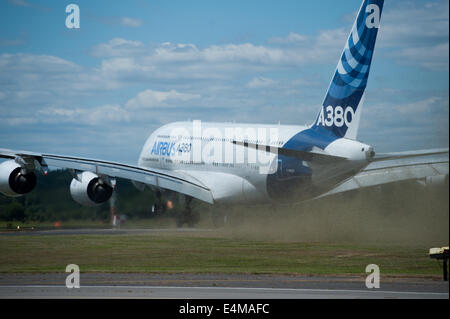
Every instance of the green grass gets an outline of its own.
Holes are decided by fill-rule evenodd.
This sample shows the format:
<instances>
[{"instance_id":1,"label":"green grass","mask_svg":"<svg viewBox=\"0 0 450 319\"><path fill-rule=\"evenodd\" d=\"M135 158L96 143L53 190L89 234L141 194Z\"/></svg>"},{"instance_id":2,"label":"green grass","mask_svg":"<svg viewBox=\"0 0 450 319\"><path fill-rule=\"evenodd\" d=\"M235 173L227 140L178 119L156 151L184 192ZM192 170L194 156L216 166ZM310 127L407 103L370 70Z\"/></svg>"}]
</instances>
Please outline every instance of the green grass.
<instances>
[{"instance_id":1,"label":"green grass","mask_svg":"<svg viewBox=\"0 0 450 319\"><path fill-rule=\"evenodd\" d=\"M442 266L427 256L428 247L393 246L388 244L377 245L289 242L279 242L230 238L223 232L167 233L140 234L138 235L92 235L4 236L0 237L0 273L64 272L66 265L73 263L79 265L82 272L94 272L191 273L274 273L297 274L355 274L364 275L366 266L373 263L378 265L382 274L387 275L442 276Z\"/></svg>"},{"instance_id":2,"label":"green grass","mask_svg":"<svg viewBox=\"0 0 450 319\"><path fill-rule=\"evenodd\" d=\"M111 228L111 222L107 220L100 220L94 221L92 220L83 219L79 220L55 221L34 222L36 221L0 221L0 231L15 231L19 225L21 230L38 230L61 229L94 228L98 229L107 228ZM160 227L169 228L175 226L175 222L173 218L159 217L160 218L136 219L129 219L123 223L122 228L156 228ZM55 227L55 223L59 223L59 226Z\"/></svg>"},{"instance_id":3,"label":"green grass","mask_svg":"<svg viewBox=\"0 0 450 319\"><path fill-rule=\"evenodd\" d=\"M428 257L428 248L447 246L449 237L449 206L448 187L441 189L426 189L415 183L411 185L394 185L384 190L370 190L296 205L273 208L269 207L244 207L222 208L229 218L225 227L208 232L157 232L142 234L90 235L0 236L0 273L47 272L64 272L67 264L79 264L82 272L106 272L205 273L209 272L232 273L340 274L364 275L367 264L378 264L382 275L434 276L442 278L442 264ZM173 218L161 217L145 219L130 219L121 228L175 228ZM61 228L109 228L108 222L75 220L62 222ZM196 208L203 216L196 228L213 228L207 208ZM21 225L22 229L33 226L37 229L55 228L51 222L36 224L29 222ZM0 231L4 231L7 223L0 223ZM12 223L13 230L18 224Z\"/></svg>"}]
</instances>

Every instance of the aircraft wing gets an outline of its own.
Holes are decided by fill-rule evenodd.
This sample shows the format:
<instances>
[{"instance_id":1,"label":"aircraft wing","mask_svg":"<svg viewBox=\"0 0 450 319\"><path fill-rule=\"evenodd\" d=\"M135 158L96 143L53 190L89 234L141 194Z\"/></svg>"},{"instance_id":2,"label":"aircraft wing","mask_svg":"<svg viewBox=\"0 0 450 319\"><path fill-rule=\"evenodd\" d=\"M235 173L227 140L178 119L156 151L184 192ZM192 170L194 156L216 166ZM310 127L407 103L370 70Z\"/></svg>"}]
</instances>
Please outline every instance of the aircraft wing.
<instances>
[{"instance_id":1,"label":"aircraft wing","mask_svg":"<svg viewBox=\"0 0 450 319\"><path fill-rule=\"evenodd\" d=\"M124 164L100 160L82 158L48 154L43 154L31 152L0 149L0 158L14 159L24 166L32 168L39 167L43 170L48 166L67 169L71 169L79 171L88 171L113 178L117 177L155 186L161 188L170 190L190 196L209 203L213 203L213 199L211 190L193 177L187 174L160 169L151 169Z\"/></svg>"},{"instance_id":2,"label":"aircraft wing","mask_svg":"<svg viewBox=\"0 0 450 319\"><path fill-rule=\"evenodd\" d=\"M425 180L428 178L434 178L438 177L442 180L448 179L449 169L449 149L439 149L433 150L406 152L382 154L377 155L369 165L359 173L342 183L332 190L318 197L321 197L357 189L400 181L411 180Z\"/></svg>"}]
</instances>

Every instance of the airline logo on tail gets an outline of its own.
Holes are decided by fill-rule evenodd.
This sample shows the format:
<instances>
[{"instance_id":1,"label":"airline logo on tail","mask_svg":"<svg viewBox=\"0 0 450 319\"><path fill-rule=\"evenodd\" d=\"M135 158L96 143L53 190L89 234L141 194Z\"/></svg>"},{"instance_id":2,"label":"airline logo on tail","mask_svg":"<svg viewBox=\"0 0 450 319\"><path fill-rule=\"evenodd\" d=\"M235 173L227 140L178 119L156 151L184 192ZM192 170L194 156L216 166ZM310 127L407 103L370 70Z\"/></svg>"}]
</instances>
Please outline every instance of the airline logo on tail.
<instances>
[{"instance_id":1,"label":"airline logo on tail","mask_svg":"<svg viewBox=\"0 0 450 319\"><path fill-rule=\"evenodd\" d=\"M356 139L361 109L362 100L367 83L368 78L381 16L384 0L365 0L363 3L337 66L337 68L327 93L322 107L313 127L323 127L331 131L338 137L344 137Z\"/></svg>"}]
</instances>

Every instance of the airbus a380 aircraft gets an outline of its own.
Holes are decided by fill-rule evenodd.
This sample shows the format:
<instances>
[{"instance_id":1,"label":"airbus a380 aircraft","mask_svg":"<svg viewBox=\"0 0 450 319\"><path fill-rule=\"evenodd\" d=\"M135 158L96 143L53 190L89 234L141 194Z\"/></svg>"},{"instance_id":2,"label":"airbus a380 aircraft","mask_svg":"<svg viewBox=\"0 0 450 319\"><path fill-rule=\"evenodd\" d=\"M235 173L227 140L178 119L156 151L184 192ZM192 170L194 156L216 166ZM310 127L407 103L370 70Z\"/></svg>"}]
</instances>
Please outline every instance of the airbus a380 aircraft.
<instances>
[{"instance_id":1,"label":"airbus a380 aircraft","mask_svg":"<svg viewBox=\"0 0 450 319\"><path fill-rule=\"evenodd\" d=\"M115 178L129 179L139 188L148 186L157 191L167 191L185 195L187 212L192 198L213 204L218 203L255 203L296 202L360 188L409 179L416 179L428 182L448 182L449 160L448 149L430 150L376 155L372 146L356 141L363 100L373 56L384 0L364 0L351 31L322 105L316 118L310 126L256 125L229 123L178 122L163 126L151 134L144 146L136 166L98 160L13 150L0 149L0 157L9 159L0 164L0 192L9 196L20 196L32 191L36 184L36 171L46 171L48 166L71 169L74 175L70 188L73 199L84 205L94 205L103 203L111 197L115 186Z\"/></svg>"}]
</instances>

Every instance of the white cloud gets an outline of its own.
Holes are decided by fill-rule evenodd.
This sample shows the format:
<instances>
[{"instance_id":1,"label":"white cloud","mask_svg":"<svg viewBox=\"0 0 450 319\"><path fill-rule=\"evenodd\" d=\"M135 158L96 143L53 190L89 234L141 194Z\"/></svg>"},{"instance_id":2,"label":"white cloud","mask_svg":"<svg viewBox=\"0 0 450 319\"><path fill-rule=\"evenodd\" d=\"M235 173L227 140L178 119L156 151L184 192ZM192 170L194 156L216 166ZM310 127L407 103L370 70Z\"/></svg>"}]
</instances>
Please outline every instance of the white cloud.
<instances>
[{"instance_id":1,"label":"white cloud","mask_svg":"<svg viewBox=\"0 0 450 319\"><path fill-rule=\"evenodd\" d=\"M142 21L139 19L127 17L122 17L120 20L121 25L128 27L139 27L142 25Z\"/></svg>"},{"instance_id":2,"label":"white cloud","mask_svg":"<svg viewBox=\"0 0 450 319\"><path fill-rule=\"evenodd\" d=\"M174 90L166 91L156 91L149 89L144 91L137 94L137 96L131 99L124 105L128 108L141 108L162 107L172 105L179 102L185 102L194 99L199 99L201 96L197 94L181 93Z\"/></svg>"},{"instance_id":3,"label":"white cloud","mask_svg":"<svg viewBox=\"0 0 450 319\"><path fill-rule=\"evenodd\" d=\"M381 23L380 32L377 47L390 49L392 51L386 56L394 58L398 63L414 66L418 66L432 71L441 70L448 71L448 52L449 9L449 1L437 1L435 2L386 2Z\"/></svg>"},{"instance_id":4,"label":"white cloud","mask_svg":"<svg viewBox=\"0 0 450 319\"><path fill-rule=\"evenodd\" d=\"M288 36L286 37L274 37L269 39L269 43L282 44L290 44L301 43L307 40L307 37L293 32L290 32Z\"/></svg>"},{"instance_id":5,"label":"white cloud","mask_svg":"<svg viewBox=\"0 0 450 319\"><path fill-rule=\"evenodd\" d=\"M427 113L433 113L430 111L436 110L436 108L445 103L442 97L433 96L426 99L403 105L395 106L395 110L403 114L409 114L416 117L420 114L427 115ZM421 118L423 116L418 116Z\"/></svg>"},{"instance_id":6,"label":"white cloud","mask_svg":"<svg viewBox=\"0 0 450 319\"><path fill-rule=\"evenodd\" d=\"M39 67L41 71L45 71L47 75L52 75L66 73L80 70L80 67L74 63L58 57L49 55L39 55L19 53L17 54L9 54L5 53L0 55L0 66L3 71L10 70L10 71L19 72L25 73L30 71L34 68Z\"/></svg>"},{"instance_id":7,"label":"white cloud","mask_svg":"<svg viewBox=\"0 0 450 319\"><path fill-rule=\"evenodd\" d=\"M222 63L236 63L241 68L250 65L272 66L276 67L288 65L301 65L312 63L324 63L335 57L335 53L342 50L347 34L342 28L335 30L322 30L317 37L308 39L304 38L302 46L288 47L283 48L274 46L255 45L251 43L235 44L212 45L202 49L193 44L173 43L167 42L151 46L146 46L138 41L133 41L117 38L95 46L92 52L96 57L121 57L138 60L145 65L155 65L163 63L180 63L184 62L208 64L212 66ZM290 38L302 37L291 33Z\"/></svg>"},{"instance_id":8,"label":"white cloud","mask_svg":"<svg viewBox=\"0 0 450 319\"><path fill-rule=\"evenodd\" d=\"M193 44L173 44L168 42L152 46L148 46L122 39L98 45L93 49L93 54L102 58L99 73L110 82L120 83L135 81L172 80L172 81L233 79L238 75L246 72L261 73L277 70L287 67L296 67L308 65L332 63L337 60L345 39L344 31L339 30L322 31L316 39L307 41L304 45L280 48L249 43L239 44L212 45L204 48L200 48Z\"/></svg>"},{"instance_id":9,"label":"white cloud","mask_svg":"<svg viewBox=\"0 0 450 319\"><path fill-rule=\"evenodd\" d=\"M229 44L220 46L216 45L211 46L202 51L202 55L205 60L211 62L223 62L230 61L247 62L261 64L277 64L283 61L284 55L282 50L275 48L270 48L262 46L256 46L249 43L236 45L234 44Z\"/></svg>"},{"instance_id":10,"label":"white cloud","mask_svg":"<svg viewBox=\"0 0 450 319\"><path fill-rule=\"evenodd\" d=\"M10 39L0 38L0 47L17 46L19 46L25 44L25 41L22 39Z\"/></svg>"},{"instance_id":11,"label":"white cloud","mask_svg":"<svg viewBox=\"0 0 450 319\"><path fill-rule=\"evenodd\" d=\"M83 95L90 94L96 91L101 91L115 89L126 85L125 79L123 82L118 81L108 72L102 71L101 68L86 68L67 60L55 56L45 55L40 55L17 53L19 54L0 54L0 82L3 83L2 88L3 93L11 97L13 96L19 98L25 102L25 97L30 96L30 101L35 104L31 97L39 101L41 96L49 99L53 98L57 95L66 98L81 94ZM113 68L120 70L121 64L124 69L129 70L131 67L122 61Z\"/></svg>"},{"instance_id":12,"label":"white cloud","mask_svg":"<svg viewBox=\"0 0 450 319\"><path fill-rule=\"evenodd\" d=\"M87 121L91 124L95 124L100 123L107 124L111 122L130 122L130 114L119 105L106 105L90 110L85 115Z\"/></svg>"},{"instance_id":13,"label":"white cloud","mask_svg":"<svg viewBox=\"0 0 450 319\"><path fill-rule=\"evenodd\" d=\"M365 102L362 120L363 124L362 131L372 131L380 133L379 129L383 127L383 136L388 136L394 130L404 128L424 134L424 131L431 130L437 127L436 123L448 125L448 113L449 111L448 92L442 92L440 95L430 94L411 100L413 101L400 103L393 102L391 96L394 95L406 96L405 92L398 91L390 93L384 90L381 98L371 95L371 100Z\"/></svg>"},{"instance_id":14,"label":"white cloud","mask_svg":"<svg viewBox=\"0 0 450 319\"><path fill-rule=\"evenodd\" d=\"M92 54L95 56L103 57L126 56L136 55L138 53L143 49L144 45L142 42L138 41L127 40L122 38L114 38L109 41L110 42L104 43L99 44L93 47Z\"/></svg>"},{"instance_id":15,"label":"white cloud","mask_svg":"<svg viewBox=\"0 0 450 319\"><path fill-rule=\"evenodd\" d=\"M30 7L31 5L31 4L24 0L6 0L13 5L18 6L26 7Z\"/></svg>"},{"instance_id":16,"label":"white cloud","mask_svg":"<svg viewBox=\"0 0 450 319\"><path fill-rule=\"evenodd\" d=\"M264 88L271 87L277 82L269 78L259 77L254 77L248 84L247 82L247 87L252 88Z\"/></svg>"},{"instance_id":17,"label":"white cloud","mask_svg":"<svg viewBox=\"0 0 450 319\"><path fill-rule=\"evenodd\" d=\"M402 49L392 54L395 57L399 58L402 63L406 63L409 65L413 64L424 68L433 71L449 71L449 42L446 43L439 44L429 47L413 47Z\"/></svg>"},{"instance_id":18,"label":"white cloud","mask_svg":"<svg viewBox=\"0 0 450 319\"><path fill-rule=\"evenodd\" d=\"M424 42L448 40L449 16L449 2L445 1L427 2L385 2L381 23L379 41L381 46L386 46L390 47L417 44L423 44Z\"/></svg>"},{"instance_id":19,"label":"white cloud","mask_svg":"<svg viewBox=\"0 0 450 319\"><path fill-rule=\"evenodd\" d=\"M42 109L37 112L38 117L33 119L45 123L52 123L56 122L60 123L62 122L93 125L101 124L108 125L112 123L130 122L130 114L119 105L103 105L103 106L91 108L76 108L72 109L70 108L50 107ZM22 124L16 121L15 123L9 123L12 125Z\"/></svg>"},{"instance_id":20,"label":"white cloud","mask_svg":"<svg viewBox=\"0 0 450 319\"><path fill-rule=\"evenodd\" d=\"M16 126L29 125L37 123L39 121L35 118L25 117L12 117L6 119L7 124L11 126Z\"/></svg>"}]
</instances>

